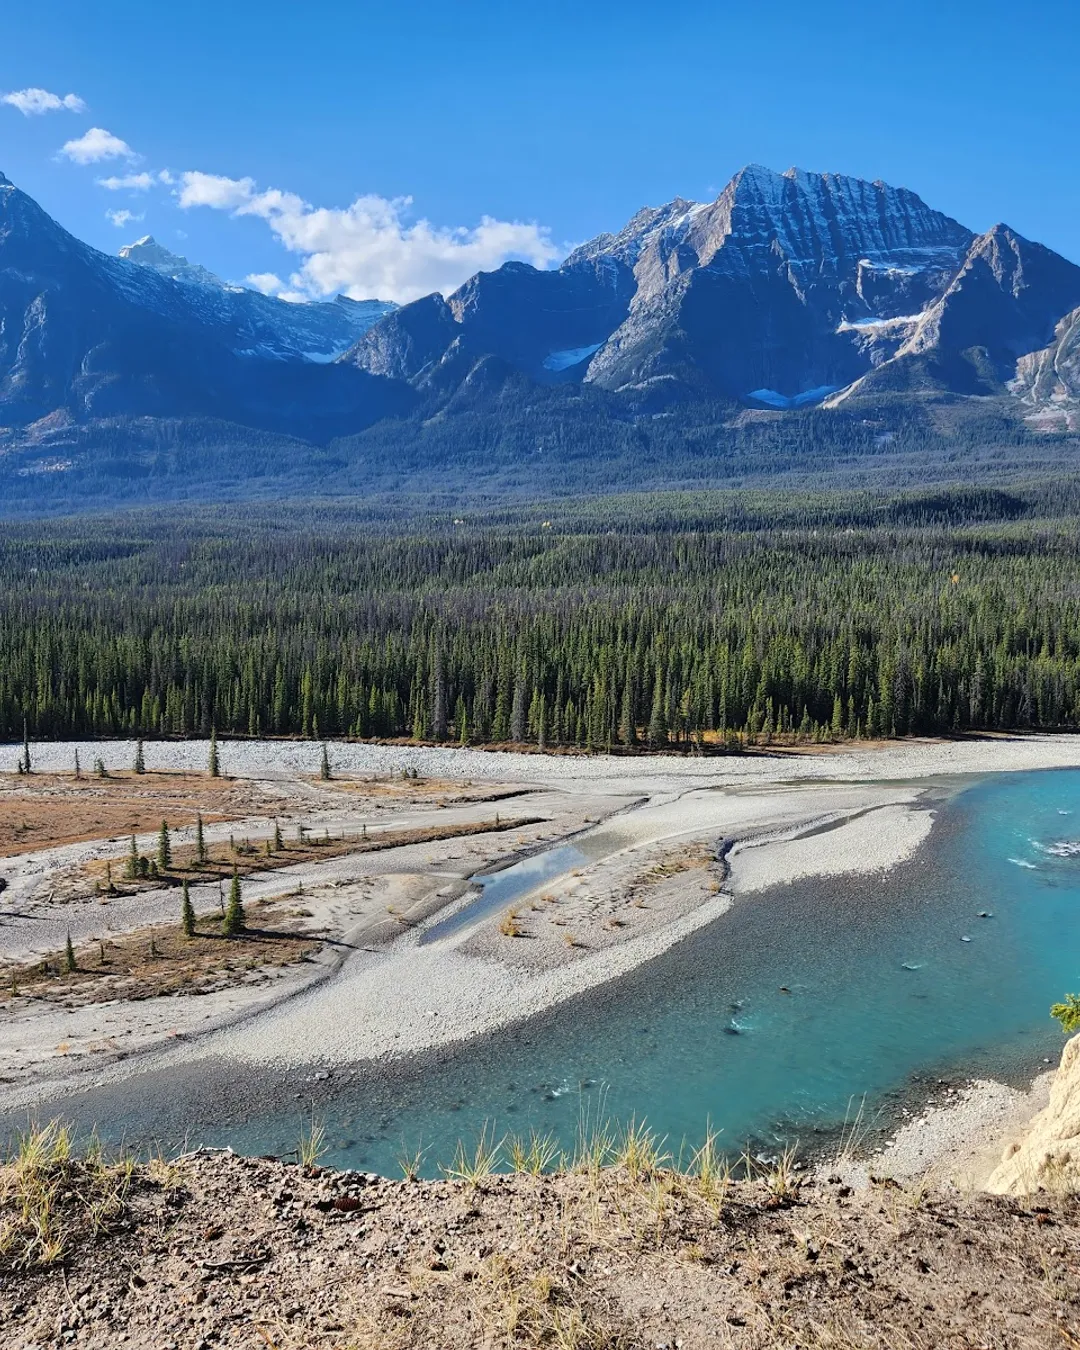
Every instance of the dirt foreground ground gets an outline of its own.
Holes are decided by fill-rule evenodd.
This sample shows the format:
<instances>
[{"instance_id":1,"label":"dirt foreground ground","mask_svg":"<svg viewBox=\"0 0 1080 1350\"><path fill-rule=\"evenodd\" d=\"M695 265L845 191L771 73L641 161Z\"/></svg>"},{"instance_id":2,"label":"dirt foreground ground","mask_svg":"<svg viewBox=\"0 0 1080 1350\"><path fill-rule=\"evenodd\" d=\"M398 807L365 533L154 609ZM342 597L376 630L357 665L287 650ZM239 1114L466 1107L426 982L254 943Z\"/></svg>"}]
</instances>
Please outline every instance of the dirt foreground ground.
<instances>
[{"instance_id":1,"label":"dirt foreground ground","mask_svg":"<svg viewBox=\"0 0 1080 1350\"><path fill-rule=\"evenodd\" d=\"M6 1350L36 1350L63 1345L140 1350L301 1350L458 1350L526 1346L586 1350L761 1350L772 1346L800 1350L1022 1350L1080 1345L1080 1207L1075 1199L966 1200L884 1183L854 1194L837 1179L801 1179L781 1165L750 1182L732 1182L700 1156L686 1172L671 1171L641 1138L622 1142L611 1165L600 1169L585 1158L568 1174L492 1176L467 1163L471 1176L437 1182L401 1182L216 1153L131 1171L60 1161L6 1168L0 1177L0 1338ZM52 1195L49 1262L33 1222L43 1192Z\"/></svg>"}]
</instances>

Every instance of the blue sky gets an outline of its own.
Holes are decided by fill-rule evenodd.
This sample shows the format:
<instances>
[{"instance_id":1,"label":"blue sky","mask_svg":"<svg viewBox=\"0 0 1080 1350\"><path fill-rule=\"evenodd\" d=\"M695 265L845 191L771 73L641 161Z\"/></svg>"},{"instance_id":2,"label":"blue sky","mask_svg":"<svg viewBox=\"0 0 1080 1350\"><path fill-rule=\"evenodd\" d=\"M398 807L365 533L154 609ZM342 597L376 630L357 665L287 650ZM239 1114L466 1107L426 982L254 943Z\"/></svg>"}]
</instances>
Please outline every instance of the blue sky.
<instances>
[{"instance_id":1,"label":"blue sky","mask_svg":"<svg viewBox=\"0 0 1080 1350\"><path fill-rule=\"evenodd\" d=\"M681 196L709 199L744 162L845 172L907 186L977 230L1000 220L1080 261L1080 120L1075 93L1080 60L1080 6L1055 0L1022 9L999 0L923 0L879 8L843 1L747 5L553 0L541 9L482 0L286 4L240 0L132 7L72 0L19 0L0 17L0 95L40 88L76 105L38 113L25 101L0 105L0 168L75 233L110 252L144 232L233 280L255 275L265 289L297 294L382 292L400 300L453 282L512 253L545 264L567 245L620 226L639 207ZM135 186L108 189L101 179L137 179ZM140 217L113 224L106 211Z\"/></svg>"}]
</instances>

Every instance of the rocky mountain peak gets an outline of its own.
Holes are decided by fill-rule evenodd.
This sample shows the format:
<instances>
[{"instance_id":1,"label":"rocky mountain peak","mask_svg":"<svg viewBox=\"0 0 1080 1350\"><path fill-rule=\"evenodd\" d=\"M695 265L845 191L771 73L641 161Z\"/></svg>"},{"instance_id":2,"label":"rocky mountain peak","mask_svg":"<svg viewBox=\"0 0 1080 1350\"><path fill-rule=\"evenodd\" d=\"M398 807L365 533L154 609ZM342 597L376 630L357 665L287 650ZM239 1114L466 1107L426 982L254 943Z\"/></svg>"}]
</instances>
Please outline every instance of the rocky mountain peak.
<instances>
[{"instance_id":1,"label":"rocky mountain peak","mask_svg":"<svg viewBox=\"0 0 1080 1350\"><path fill-rule=\"evenodd\" d=\"M224 289L226 284L213 273L201 265L190 263L187 258L172 252L157 242L152 235L146 235L133 243L122 247L119 251L119 256L139 265L151 268L155 271L174 280Z\"/></svg>"}]
</instances>

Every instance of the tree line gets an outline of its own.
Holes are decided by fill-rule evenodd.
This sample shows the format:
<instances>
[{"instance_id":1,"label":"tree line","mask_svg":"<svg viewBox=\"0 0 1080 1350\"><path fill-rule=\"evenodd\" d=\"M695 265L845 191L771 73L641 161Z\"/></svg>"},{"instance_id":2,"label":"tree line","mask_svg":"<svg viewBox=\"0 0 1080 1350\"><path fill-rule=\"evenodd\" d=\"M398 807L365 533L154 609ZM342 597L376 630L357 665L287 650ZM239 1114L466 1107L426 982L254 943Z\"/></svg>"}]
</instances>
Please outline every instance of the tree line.
<instances>
[{"instance_id":1,"label":"tree line","mask_svg":"<svg viewBox=\"0 0 1080 1350\"><path fill-rule=\"evenodd\" d=\"M1051 518L1046 495L970 494L869 507L865 499L831 499L792 518L790 503L757 499L748 529L745 502L710 514L687 498L674 512L670 494L546 520L527 513L455 523L451 513L391 535L342 515L290 525L285 513L197 513L13 526L0 544L0 735L9 740L92 736L295 735L592 748L729 746L784 738L818 740L993 729L1080 727L1080 543L1069 520Z\"/></svg>"}]
</instances>

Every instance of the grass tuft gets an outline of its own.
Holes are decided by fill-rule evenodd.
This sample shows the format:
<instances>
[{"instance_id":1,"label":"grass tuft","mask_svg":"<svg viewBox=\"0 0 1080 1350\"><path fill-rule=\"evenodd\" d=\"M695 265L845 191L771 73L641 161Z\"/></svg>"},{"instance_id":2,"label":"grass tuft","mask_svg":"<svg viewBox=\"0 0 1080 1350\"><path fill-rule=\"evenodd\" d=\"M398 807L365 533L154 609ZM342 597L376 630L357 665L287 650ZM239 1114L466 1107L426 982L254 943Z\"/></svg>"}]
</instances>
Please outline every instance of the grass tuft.
<instances>
[{"instance_id":1,"label":"grass tuft","mask_svg":"<svg viewBox=\"0 0 1080 1350\"><path fill-rule=\"evenodd\" d=\"M463 1141L459 1141L453 1163L441 1169L447 1179L464 1181L474 1186L491 1177L497 1168L503 1149L503 1140L495 1137L494 1129L486 1121L471 1151L467 1150Z\"/></svg>"},{"instance_id":2,"label":"grass tuft","mask_svg":"<svg viewBox=\"0 0 1080 1350\"><path fill-rule=\"evenodd\" d=\"M80 1239L107 1231L123 1216L134 1166L133 1159L109 1160L98 1140L91 1138L82 1158L75 1156L73 1132L58 1119L20 1134L14 1151L0 1167L0 1268L24 1271L51 1266L63 1260Z\"/></svg>"}]
</instances>

